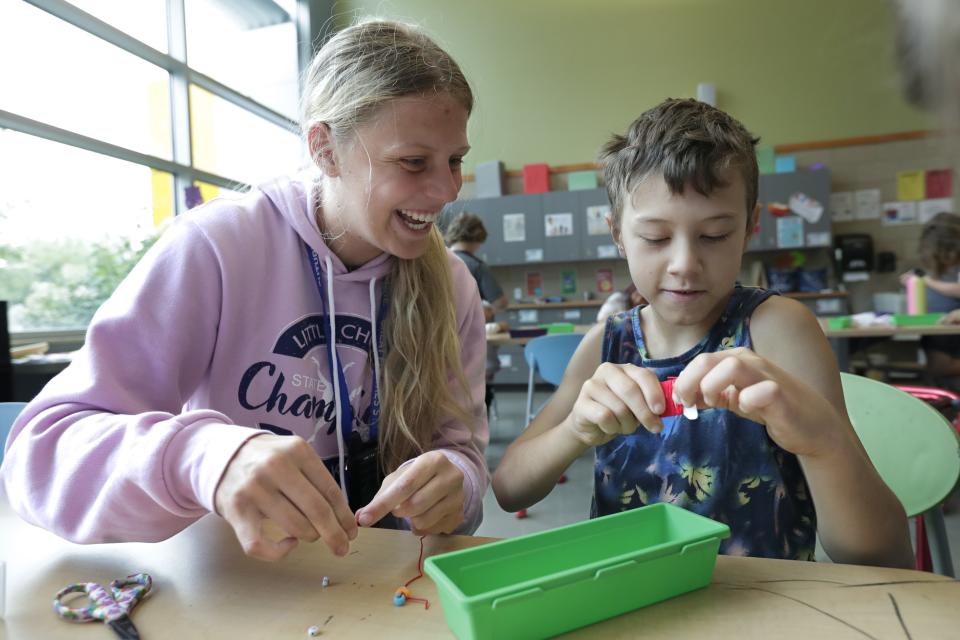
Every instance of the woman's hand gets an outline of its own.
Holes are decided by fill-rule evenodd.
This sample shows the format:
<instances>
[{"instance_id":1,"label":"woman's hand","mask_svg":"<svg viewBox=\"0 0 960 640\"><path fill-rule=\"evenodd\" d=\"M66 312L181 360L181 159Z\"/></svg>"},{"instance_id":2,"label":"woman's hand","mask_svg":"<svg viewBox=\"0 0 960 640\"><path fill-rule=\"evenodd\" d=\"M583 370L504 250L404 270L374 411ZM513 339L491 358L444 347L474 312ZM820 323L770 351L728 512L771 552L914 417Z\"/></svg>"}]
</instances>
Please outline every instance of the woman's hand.
<instances>
[{"instance_id":1,"label":"woman's hand","mask_svg":"<svg viewBox=\"0 0 960 640\"><path fill-rule=\"evenodd\" d=\"M751 350L743 347L698 355L681 373L674 384L674 393L684 406L728 409L750 420L766 425L769 436L782 448L797 455L814 456L831 451L835 437L839 432L835 425L839 417L832 404L817 391Z\"/></svg>"},{"instance_id":2,"label":"woman's hand","mask_svg":"<svg viewBox=\"0 0 960 640\"><path fill-rule=\"evenodd\" d=\"M464 476L461 470L439 451L430 451L421 455L392 473L385 478L379 491L372 501L357 512L357 522L362 526L371 526L390 513L397 517L409 519L413 533L420 535L439 533L450 533L463 522L465 505Z\"/></svg>"},{"instance_id":3,"label":"woman's hand","mask_svg":"<svg viewBox=\"0 0 960 640\"><path fill-rule=\"evenodd\" d=\"M640 424L655 434L663 429L660 417L666 406L662 388L655 374L650 370L630 364L603 363L596 370L593 376L583 384L569 416L563 424L577 439L587 446L595 446L606 443L615 437L635 432Z\"/></svg>"},{"instance_id":4,"label":"woman's hand","mask_svg":"<svg viewBox=\"0 0 960 640\"><path fill-rule=\"evenodd\" d=\"M302 540L313 542L320 538L338 556L346 555L349 550L349 541L357 536L357 525L342 492L315 451L301 437L264 434L248 440L238 451L227 467L215 492L215 508L231 525L246 554L264 560L277 560L287 555ZM278 541L270 539L262 527L266 519L272 520L288 536Z\"/></svg>"}]
</instances>

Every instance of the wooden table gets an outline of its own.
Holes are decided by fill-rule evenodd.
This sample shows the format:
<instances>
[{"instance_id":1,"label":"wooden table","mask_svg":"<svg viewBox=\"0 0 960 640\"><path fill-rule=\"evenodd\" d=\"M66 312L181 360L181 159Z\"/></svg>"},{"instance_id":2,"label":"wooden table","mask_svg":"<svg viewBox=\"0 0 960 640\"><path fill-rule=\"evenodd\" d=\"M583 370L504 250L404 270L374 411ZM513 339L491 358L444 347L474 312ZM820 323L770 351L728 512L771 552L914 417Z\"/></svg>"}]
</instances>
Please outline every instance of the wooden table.
<instances>
[{"instance_id":1,"label":"wooden table","mask_svg":"<svg viewBox=\"0 0 960 640\"><path fill-rule=\"evenodd\" d=\"M59 620L50 607L56 590L73 581L105 581L142 570L154 575L154 592L134 610L133 619L143 638L305 639L308 626L319 625L323 638L451 638L432 582L427 576L412 585L413 594L431 599L429 611L414 602L398 609L391 601L394 588L416 574L418 539L405 531L363 530L346 558L338 559L325 552L320 544L302 546L283 562L267 563L244 557L228 525L211 515L165 542L78 546L22 522L10 510L5 498L0 494L0 557L7 562L7 616L0 623L0 639L108 639L114 636L100 624L72 624ZM940 576L912 571L720 556L711 586L571 633L567 638L742 638L874 638L948 638L960 636L960 583ZM491 539L460 536L430 537L425 545L429 554L481 544ZM324 574L332 579L329 588L320 588Z\"/></svg>"},{"instance_id":2,"label":"wooden table","mask_svg":"<svg viewBox=\"0 0 960 640\"><path fill-rule=\"evenodd\" d=\"M862 338L889 338L893 339L912 338L919 338L925 336L939 336L960 335L960 325L932 325L897 327L884 326L838 329L829 328L827 318L817 318L837 357L839 367L841 371L850 371L850 347L848 340Z\"/></svg>"},{"instance_id":3,"label":"wooden table","mask_svg":"<svg viewBox=\"0 0 960 640\"><path fill-rule=\"evenodd\" d=\"M913 336L960 335L960 325L931 325L898 327L882 326L856 328L836 329L829 328L826 318L818 318L822 329L828 338L857 338Z\"/></svg>"}]
</instances>

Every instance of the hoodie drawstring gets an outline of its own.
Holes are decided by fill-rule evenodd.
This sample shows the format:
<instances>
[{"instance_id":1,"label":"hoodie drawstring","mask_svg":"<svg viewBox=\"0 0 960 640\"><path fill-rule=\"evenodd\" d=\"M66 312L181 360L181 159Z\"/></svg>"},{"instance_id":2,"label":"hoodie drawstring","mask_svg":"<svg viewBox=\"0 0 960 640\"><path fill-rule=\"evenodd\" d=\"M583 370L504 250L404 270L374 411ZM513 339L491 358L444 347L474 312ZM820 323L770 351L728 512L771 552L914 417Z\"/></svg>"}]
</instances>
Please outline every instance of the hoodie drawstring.
<instances>
[{"instance_id":1,"label":"hoodie drawstring","mask_svg":"<svg viewBox=\"0 0 960 640\"><path fill-rule=\"evenodd\" d=\"M377 388L382 388L379 384L383 381L380 377L379 345L378 332L378 319L375 290L375 286L377 281L377 277L372 277L369 283L370 316L371 318L371 340L374 364L374 382Z\"/></svg>"},{"instance_id":2,"label":"hoodie drawstring","mask_svg":"<svg viewBox=\"0 0 960 640\"><path fill-rule=\"evenodd\" d=\"M330 257L326 255L325 260L327 283L326 288L331 341L328 347L331 355L332 373L331 377L333 381L335 402L340 401L341 395L339 376L335 373L338 369L338 354L336 344L336 329L335 322L336 314L334 296L333 266ZM375 289L377 278L373 276L369 282L369 291L371 326L371 340L374 363L374 382L375 388L380 379L379 341L378 337L377 310ZM336 428L338 451L340 486L345 498L347 494L347 489L345 471L345 450L343 438L342 412L338 406L336 412ZM350 398L345 398L345 402L350 402Z\"/></svg>"},{"instance_id":3,"label":"hoodie drawstring","mask_svg":"<svg viewBox=\"0 0 960 640\"><path fill-rule=\"evenodd\" d=\"M331 344L327 344L331 354L332 367L331 371L334 387L334 401L337 402L341 397L340 392L339 377L336 373L338 369L338 354L336 346L336 332L335 321L336 315L333 290L333 268L330 256L325 256L325 262L327 279L328 317L330 328L330 337ZM338 406L336 412L336 427L340 483L341 490L345 497L348 496L345 475L345 457L342 427L342 412ZM345 400L349 403L349 397Z\"/></svg>"}]
</instances>

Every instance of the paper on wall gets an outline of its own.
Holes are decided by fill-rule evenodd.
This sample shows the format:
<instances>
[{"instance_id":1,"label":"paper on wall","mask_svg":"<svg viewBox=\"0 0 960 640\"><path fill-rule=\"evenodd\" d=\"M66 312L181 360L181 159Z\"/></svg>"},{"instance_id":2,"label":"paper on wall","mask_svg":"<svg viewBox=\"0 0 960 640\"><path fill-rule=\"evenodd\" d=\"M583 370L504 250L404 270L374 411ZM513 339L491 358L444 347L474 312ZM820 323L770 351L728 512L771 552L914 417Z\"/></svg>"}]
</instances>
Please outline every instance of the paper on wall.
<instances>
[{"instance_id":1,"label":"paper on wall","mask_svg":"<svg viewBox=\"0 0 960 640\"><path fill-rule=\"evenodd\" d=\"M525 227L525 214L521 213L503 214L503 236L505 242L526 242Z\"/></svg>"},{"instance_id":2,"label":"paper on wall","mask_svg":"<svg viewBox=\"0 0 960 640\"><path fill-rule=\"evenodd\" d=\"M881 212L881 193L879 189L868 189L864 190L859 190L854 193L855 207L855 219L860 220L879 219Z\"/></svg>"},{"instance_id":3,"label":"paper on wall","mask_svg":"<svg viewBox=\"0 0 960 640\"><path fill-rule=\"evenodd\" d=\"M609 227L607 223L607 219L610 214L610 205L595 205L586 208L587 226L587 235L593 236L598 235L605 235L609 233Z\"/></svg>"},{"instance_id":4,"label":"paper on wall","mask_svg":"<svg viewBox=\"0 0 960 640\"><path fill-rule=\"evenodd\" d=\"M809 223L814 224L820 220L823 212L823 205L817 200L801 192L797 192L790 196L789 201L789 206L791 210Z\"/></svg>"},{"instance_id":5,"label":"paper on wall","mask_svg":"<svg viewBox=\"0 0 960 640\"><path fill-rule=\"evenodd\" d=\"M902 171L897 173L897 201L913 201L925 199L925 184L926 180L925 172L921 170L913 170L909 171Z\"/></svg>"},{"instance_id":6,"label":"paper on wall","mask_svg":"<svg viewBox=\"0 0 960 640\"><path fill-rule=\"evenodd\" d=\"M543 261L543 248L532 248L525 250L525 262L538 262Z\"/></svg>"},{"instance_id":7,"label":"paper on wall","mask_svg":"<svg viewBox=\"0 0 960 640\"><path fill-rule=\"evenodd\" d=\"M913 201L907 202L901 202L888 202L883 204L883 215L881 219L882 224L886 226L893 225L917 223L917 202Z\"/></svg>"},{"instance_id":8,"label":"paper on wall","mask_svg":"<svg viewBox=\"0 0 960 640\"><path fill-rule=\"evenodd\" d=\"M855 205L853 192L847 191L831 193L829 203L832 220L836 222L850 221L855 219Z\"/></svg>"},{"instance_id":9,"label":"paper on wall","mask_svg":"<svg viewBox=\"0 0 960 640\"><path fill-rule=\"evenodd\" d=\"M597 258L617 258L619 254L618 250L616 245L611 244L609 245L601 245L597 247Z\"/></svg>"},{"instance_id":10,"label":"paper on wall","mask_svg":"<svg viewBox=\"0 0 960 640\"><path fill-rule=\"evenodd\" d=\"M803 234L803 227L804 223L802 218L795 216L791 216L776 219L777 232L777 248L787 248L802 247L804 239Z\"/></svg>"},{"instance_id":11,"label":"paper on wall","mask_svg":"<svg viewBox=\"0 0 960 640\"><path fill-rule=\"evenodd\" d=\"M954 210L954 202L952 198L938 198L920 201L918 204L918 223L925 224L930 221L933 217L939 213L946 212L952 213Z\"/></svg>"},{"instance_id":12,"label":"paper on wall","mask_svg":"<svg viewBox=\"0 0 960 640\"><path fill-rule=\"evenodd\" d=\"M573 236L573 213L553 213L545 215L545 237Z\"/></svg>"}]
</instances>

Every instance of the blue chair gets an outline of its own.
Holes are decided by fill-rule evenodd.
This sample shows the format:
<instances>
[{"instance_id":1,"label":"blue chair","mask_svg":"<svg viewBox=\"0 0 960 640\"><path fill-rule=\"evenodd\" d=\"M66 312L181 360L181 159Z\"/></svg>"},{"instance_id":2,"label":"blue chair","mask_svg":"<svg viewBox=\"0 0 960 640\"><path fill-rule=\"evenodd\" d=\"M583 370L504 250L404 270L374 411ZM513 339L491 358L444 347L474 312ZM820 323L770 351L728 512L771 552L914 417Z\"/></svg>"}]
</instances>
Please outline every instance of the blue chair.
<instances>
[{"instance_id":1,"label":"blue chair","mask_svg":"<svg viewBox=\"0 0 960 640\"><path fill-rule=\"evenodd\" d=\"M0 404L0 463L2 463L6 440L12 425L27 403L23 402L4 402Z\"/></svg>"},{"instance_id":2,"label":"blue chair","mask_svg":"<svg viewBox=\"0 0 960 640\"><path fill-rule=\"evenodd\" d=\"M585 334L564 333L541 336L533 339L525 345L524 356L529 368L528 388L526 412L526 426L530 423L534 416L533 411L534 380L538 372L542 379L555 387L559 385L569 362Z\"/></svg>"},{"instance_id":3,"label":"blue chair","mask_svg":"<svg viewBox=\"0 0 960 640\"><path fill-rule=\"evenodd\" d=\"M923 519L926 541L918 538L917 545L929 544L934 572L954 578L954 570L941 505L956 486L960 477L960 442L953 428L943 415L921 400L888 384L848 373L840 373L847 411L851 422L867 453L881 477L901 502L908 517Z\"/></svg>"}]
</instances>

